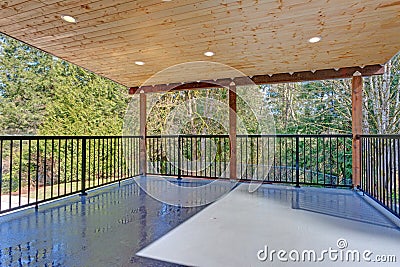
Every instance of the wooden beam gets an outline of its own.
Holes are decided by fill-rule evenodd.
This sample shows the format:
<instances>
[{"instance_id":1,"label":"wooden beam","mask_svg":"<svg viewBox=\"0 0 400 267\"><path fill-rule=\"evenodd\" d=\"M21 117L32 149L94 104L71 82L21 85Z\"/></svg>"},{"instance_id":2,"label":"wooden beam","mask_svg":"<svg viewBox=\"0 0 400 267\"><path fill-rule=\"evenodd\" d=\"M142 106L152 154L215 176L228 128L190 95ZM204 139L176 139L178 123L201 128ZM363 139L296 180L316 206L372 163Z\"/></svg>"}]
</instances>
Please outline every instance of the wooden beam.
<instances>
[{"instance_id":1,"label":"wooden beam","mask_svg":"<svg viewBox=\"0 0 400 267\"><path fill-rule=\"evenodd\" d=\"M230 82L232 83L229 86L229 128L230 150L230 177L231 181L232 179L236 180L237 178L237 101L236 86L234 82Z\"/></svg>"},{"instance_id":2,"label":"wooden beam","mask_svg":"<svg viewBox=\"0 0 400 267\"><path fill-rule=\"evenodd\" d=\"M363 83L363 79L360 72L354 72L352 79L352 132L353 136L352 141L352 178L353 186L358 187L360 186L361 176L361 144L360 139L356 136L362 134L362 99Z\"/></svg>"},{"instance_id":3,"label":"wooden beam","mask_svg":"<svg viewBox=\"0 0 400 267\"><path fill-rule=\"evenodd\" d=\"M139 167L141 175L146 175L147 169L147 162L146 141L146 137L147 133L146 124L146 94L143 92L141 92L139 101L140 101L139 110L140 114L140 137L141 135L140 144L140 154Z\"/></svg>"},{"instance_id":4,"label":"wooden beam","mask_svg":"<svg viewBox=\"0 0 400 267\"><path fill-rule=\"evenodd\" d=\"M241 86L254 84L258 85L265 84L283 83L309 81L335 79L351 78L355 72L361 73L361 76L365 76L380 75L384 73L384 67L381 65L370 65L362 68L360 67L350 67L338 69L330 69L311 71L296 72L291 74L289 73L284 73L269 75L260 75L248 77L225 78L214 80L205 80L197 82L163 84L151 86L131 87L129 90L129 94L134 94L142 90L146 93L159 93L171 91L190 90L213 88L219 88L223 87L228 88L230 83L233 81L237 86Z\"/></svg>"}]
</instances>

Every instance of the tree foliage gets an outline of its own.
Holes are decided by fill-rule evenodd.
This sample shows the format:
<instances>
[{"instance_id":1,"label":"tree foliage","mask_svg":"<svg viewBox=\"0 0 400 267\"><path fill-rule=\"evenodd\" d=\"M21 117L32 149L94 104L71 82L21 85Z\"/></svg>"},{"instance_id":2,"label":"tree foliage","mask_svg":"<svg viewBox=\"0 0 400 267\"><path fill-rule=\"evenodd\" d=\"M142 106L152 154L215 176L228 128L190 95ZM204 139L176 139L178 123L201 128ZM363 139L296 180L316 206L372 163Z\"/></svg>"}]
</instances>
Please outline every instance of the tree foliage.
<instances>
[{"instance_id":1,"label":"tree foliage","mask_svg":"<svg viewBox=\"0 0 400 267\"><path fill-rule=\"evenodd\" d=\"M52 70L53 61L52 57L17 41L0 35L0 134L35 134L43 121L44 116L46 112L46 105L51 99L54 86L52 75Z\"/></svg>"},{"instance_id":2,"label":"tree foliage","mask_svg":"<svg viewBox=\"0 0 400 267\"><path fill-rule=\"evenodd\" d=\"M61 61L57 61L53 69L56 74L52 100L47 106L44 121L38 132L47 135L118 135L121 133L123 118L129 98L127 97L126 88L74 65Z\"/></svg>"},{"instance_id":3,"label":"tree foliage","mask_svg":"<svg viewBox=\"0 0 400 267\"><path fill-rule=\"evenodd\" d=\"M0 134L31 134L54 135L117 135L121 133L123 118L129 98L128 98L125 87L64 61L5 36L0 34Z\"/></svg>"}]
</instances>

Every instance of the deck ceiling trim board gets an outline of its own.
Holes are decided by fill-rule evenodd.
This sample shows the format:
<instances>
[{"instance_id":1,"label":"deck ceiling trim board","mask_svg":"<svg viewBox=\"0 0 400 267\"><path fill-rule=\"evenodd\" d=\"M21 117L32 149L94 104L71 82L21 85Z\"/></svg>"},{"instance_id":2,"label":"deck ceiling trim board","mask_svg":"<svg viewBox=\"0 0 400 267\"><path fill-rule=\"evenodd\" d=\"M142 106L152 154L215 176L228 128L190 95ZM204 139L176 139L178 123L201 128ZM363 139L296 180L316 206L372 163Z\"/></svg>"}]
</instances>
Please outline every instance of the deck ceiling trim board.
<instances>
[{"instance_id":1,"label":"deck ceiling trim board","mask_svg":"<svg viewBox=\"0 0 400 267\"><path fill-rule=\"evenodd\" d=\"M268 73L281 75L276 77L284 77L282 73L293 72L297 73L336 68L350 68L354 66L383 64L400 50L400 2L395 0L325 0L262 0L177 0L166 2L159 0L141 0L137 1L119 0L30 0L9 0L0 5L0 31L19 40L129 87L138 87L157 72L174 65L192 61L211 60L233 67L249 76L264 75ZM182 72L158 79L157 83L177 83L196 80L206 80L213 74L213 79L225 78L224 74L205 68L198 70L198 77L191 77ZM60 19L60 15L72 15L79 21L74 24L68 24ZM308 38L321 35L322 41L316 44L308 44ZM212 58L207 58L202 54L206 51L213 51L216 55ZM146 65L139 67L134 64L136 60L144 61Z\"/></svg>"},{"instance_id":2,"label":"deck ceiling trim board","mask_svg":"<svg viewBox=\"0 0 400 267\"><path fill-rule=\"evenodd\" d=\"M362 68L360 67L353 67L340 69L336 70L332 69L321 70L292 73L293 74L285 73L270 75L258 75L251 77L241 77L212 80L184 83L162 84L151 86L147 86L133 87L129 88L129 94L135 94L143 90L144 93L159 93L171 91L190 90L213 88L217 88L223 86L228 88L232 81L238 86L243 86L248 85L249 80L258 85L267 84L309 81L332 79L352 78L355 72L360 72L362 76L380 75L384 73L384 66L378 65L370 65Z\"/></svg>"}]
</instances>

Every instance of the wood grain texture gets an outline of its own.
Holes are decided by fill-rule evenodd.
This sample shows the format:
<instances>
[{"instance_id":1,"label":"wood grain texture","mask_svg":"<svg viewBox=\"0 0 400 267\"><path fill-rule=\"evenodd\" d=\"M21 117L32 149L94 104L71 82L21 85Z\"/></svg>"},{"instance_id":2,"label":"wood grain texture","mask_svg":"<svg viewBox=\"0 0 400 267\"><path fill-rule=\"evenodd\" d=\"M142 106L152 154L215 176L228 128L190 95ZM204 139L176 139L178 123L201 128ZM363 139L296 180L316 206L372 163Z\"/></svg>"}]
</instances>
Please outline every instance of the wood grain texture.
<instances>
[{"instance_id":1,"label":"wood grain texture","mask_svg":"<svg viewBox=\"0 0 400 267\"><path fill-rule=\"evenodd\" d=\"M140 100L139 98L140 104L139 110L140 122L140 137L141 135L140 144L140 157L139 161L140 167L139 165L140 172L142 175L146 175L147 169L147 148L146 144L147 128L147 111L146 94L144 93L140 93Z\"/></svg>"},{"instance_id":2,"label":"wood grain texture","mask_svg":"<svg viewBox=\"0 0 400 267\"><path fill-rule=\"evenodd\" d=\"M362 134L362 101L363 81L362 76L357 73L352 79L352 132L353 136L352 143L352 172L353 178L352 176L354 186L360 186L361 176L361 140L356 136Z\"/></svg>"},{"instance_id":3,"label":"wood grain texture","mask_svg":"<svg viewBox=\"0 0 400 267\"><path fill-rule=\"evenodd\" d=\"M230 172L229 177L232 181L237 179L237 101L236 86L234 82L230 82L232 83L229 86L229 131L230 151L230 155L229 168Z\"/></svg>"},{"instance_id":4,"label":"wood grain texture","mask_svg":"<svg viewBox=\"0 0 400 267\"><path fill-rule=\"evenodd\" d=\"M8 0L0 3L0 31L11 36L129 87L139 86L156 73L164 69L177 64L202 60L219 62L235 68L249 76L383 64L400 50L400 6L396 0L366 0L360 1L338 0L201 0L177 0L166 2L159 0L141 0L137 1L119 0L39 0L26 1L20 0ZM211 79L226 78L223 74L211 69L206 65L193 74L180 70L154 81L158 84L164 84ZM78 19L78 23L70 24L60 20L60 15L71 15ZM311 45L307 40L314 36L321 36L323 41ZM216 54L211 58L205 57L203 53L210 50ZM145 66L138 66L133 63L138 60L146 62Z\"/></svg>"}]
</instances>

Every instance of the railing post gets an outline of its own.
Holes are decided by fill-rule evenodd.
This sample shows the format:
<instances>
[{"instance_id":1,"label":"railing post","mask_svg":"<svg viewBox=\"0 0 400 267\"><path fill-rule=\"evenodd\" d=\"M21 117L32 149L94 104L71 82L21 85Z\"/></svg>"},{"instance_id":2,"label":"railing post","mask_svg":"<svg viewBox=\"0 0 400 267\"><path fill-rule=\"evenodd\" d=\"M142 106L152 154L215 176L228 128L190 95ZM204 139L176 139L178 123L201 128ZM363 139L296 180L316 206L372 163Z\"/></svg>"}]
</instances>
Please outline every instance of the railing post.
<instances>
[{"instance_id":1,"label":"railing post","mask_svg":"<svg viewBox=\"0 0 400 267\"><path fill-rule=\"evenodd\" d=\"M181 168L182 164L181 166L181 152L182 154L181 140L182 140L180 135L178 135L178 178L176 179L180 180L182 179Z\"/></svg>"},{"instance_id":2,"label":"railing post","mask_svg":"<svg viewBox=\"0 0 400 267\"><path fill-rule=\"evenodd\" d=\"M85 186L86 174L86 139L84 136L82 139L82 161L81 178L81 196L86 196L87 194L85 190L86 190Z\"/></svg>"},{"instance_id":3,"label":"railing post","mask_svg":"<svg viewBox=\"0 0 400 267\"><path fill-rule=\"evenodd\" d=\"M363 80L360 72L356 71L353 75L352 82L352 132L353 136L352 141L352 181L355 188L360 188L361 173L360 169L361 157L361 149L360 140L357 136L362 134L362 100Z\"/></svg>"},{"instance_id":4,"label":"railing post","mask_svg":"<svg viewBox=\"0 0 400 267\"><path fill-rule=\"evenodd\" d=\"M300 187L300 183L299 178L300 173L299 168L300 170L299 161L299 136L296 136L296 186L294 187L298 188Z\"/></svg>"},{"instance_id":5,"label":"railing post","mask_svg":"<svg viewBox=\"0 0 400 267\"><path fill-rule=\"evenodd\" d=\"M140 116L140 137L141 135L140 144L140 154L139 156L140 160L139 164L140 170L140 174L144 176L146 175L147 171L147 153L146 148L147 150L146 143L146 137L147 133L146 126L146 109L147 111L146 104L146 95L142 90L139 95L140 99L140 112L139 110Z\"/></svg>"},{"instance_id":6,"label":"railing post","mask_svg":"<svg viewBox=\"0 0 400 267\"><path fill-rule=\"evenodd\" d=\"M234 82L232 81L229 85L229 129L230 151L230 172L229 177L232 181L233 180L237 179L237 103L236 86Z\"/></svg>"}]
</instances>

